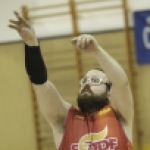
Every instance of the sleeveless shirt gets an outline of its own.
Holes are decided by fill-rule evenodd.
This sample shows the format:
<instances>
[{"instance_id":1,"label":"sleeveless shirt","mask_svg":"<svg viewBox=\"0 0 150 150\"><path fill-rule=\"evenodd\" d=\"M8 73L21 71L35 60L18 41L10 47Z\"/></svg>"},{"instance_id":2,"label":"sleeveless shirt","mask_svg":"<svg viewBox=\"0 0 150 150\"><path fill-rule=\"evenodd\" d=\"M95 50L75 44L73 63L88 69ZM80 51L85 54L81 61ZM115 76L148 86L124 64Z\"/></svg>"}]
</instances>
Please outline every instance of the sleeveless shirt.
<instances>
[{"instance_id":1,"label":"sleeveless shirt","mask_svg":"<svg viewBox=\"0 0 150 150\"><path fill-rule=\"evenodd\" d=\"M84 114L79 110L75 108L72 106L69 111L68 114L66 121L65 129L62 141L60 145L59 150L132 150L132 146L130 141L128 139L114 111L110 105L107 105L95 114L94 115Z\"/></svg>"}]
</instances>

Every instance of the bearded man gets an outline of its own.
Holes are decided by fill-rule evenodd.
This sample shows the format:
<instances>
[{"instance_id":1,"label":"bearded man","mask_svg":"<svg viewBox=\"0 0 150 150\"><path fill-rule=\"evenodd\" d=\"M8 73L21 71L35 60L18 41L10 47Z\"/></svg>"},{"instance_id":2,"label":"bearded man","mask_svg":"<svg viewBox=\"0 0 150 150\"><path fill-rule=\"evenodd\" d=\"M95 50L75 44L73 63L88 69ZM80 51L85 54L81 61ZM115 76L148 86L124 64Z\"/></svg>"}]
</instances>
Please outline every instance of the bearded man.
<instances>
[{"instance_id":1,"label":"bearded man","mask_svg":"<svg viewBox=\"0 0 150 150\"><path fill-rule=\"evenodd\" d=\"M89 53L100 65L102 69L92 69L86 73L84 77L81 80L81 87L78 96L77 100L79 109L77 109L69 103L65 102L55 87L47 78L47 71L40 51L40 47L34 31L31 25L25 20L16 12L15 13L18 21L10 20L11 24L8 26L13 29L17 30L19 34L22 38L25 44L25 60L26 70L30 80L32 84L36 95L40 109L45 118L50 125L53 131L53 134L56 147L59 150L132 150L132 137L133 115L133 103L131 91L129 84L128 79L125 73L119 64L99 45L94 37L90 35L83 35L76 37L71 40L72 45L76 47L79 51Z\"/></svg>"}]
</instances>

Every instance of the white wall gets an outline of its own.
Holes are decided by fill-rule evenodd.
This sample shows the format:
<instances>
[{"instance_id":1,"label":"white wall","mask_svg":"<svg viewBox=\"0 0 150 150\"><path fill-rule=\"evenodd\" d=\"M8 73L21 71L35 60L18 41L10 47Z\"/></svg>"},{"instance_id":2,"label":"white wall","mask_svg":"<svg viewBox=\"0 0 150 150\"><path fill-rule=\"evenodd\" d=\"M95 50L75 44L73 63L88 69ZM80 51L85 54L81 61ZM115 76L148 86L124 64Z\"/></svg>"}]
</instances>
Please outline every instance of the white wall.
<instances>
[{"instance_id":1,"label":"white wall","mask_svg":"<svg viewBox=\"0 0 150 150\"><path fill-rule=\"evenodd\" d=\"M8 20L12 18L14 18L13 11L15 10L20 11L21 6L23 5L27 5L34 6L33 4L36 4L36 1L34 0L13 0L15 1L11 0L0 0L0 34L1 34L0 38L0 42L4 42L9 40L13 40L20 39L18 35L14 31L9 29L8 26L9 22Z\"/></svg>"},{"instance_id":2,"label":"white wall","mask_svg":"<svg viewBox=\"0 0 150 150\"><path fill-rule=\"evenodd\" d=\"M27 1L21 0L14 0L16 1L6 0L4 1L0 0L1 5L0 6L0 21L1 19L0 30L1 35L0 38L0 42L5 42L10 41L19 40L20 38L16 32L12 30L7 27L9 18L14 18L14 17L12 13L14 9L15 10L20 11L22 5L28 5L29 7L45 5L49 5L55 3L59 3L68 2L68 0L38 0L25 0ZM80 32L84 32L85 33L91 31L101 31L113 29L119 29L123 27L122 13L120 8L120 10L113 11L109 12L99 12L88 14L88 13L80 15L79 16L79 28ZM72 32L72 28L70 19L69 15L65 17L54 18L48 19L36 20L32 23L36 31L38 37L54 36L59 35L69 34ZM129 18L131 26L132 26L132 12L136 10L142 9L150 9L150 0L128 0L129 10ZM116 4L120 4L121 0L116 0ZM50 12L57 11L59 10L50 10ZM68 10L68 8L64 8L64 10ZM81 5L80 9L84 8ZM115 1L112 2L115 3ZM90 7L92 7L91 4ZM90 6L85 6L88 7Z\"/></svg>"}]
</instances>

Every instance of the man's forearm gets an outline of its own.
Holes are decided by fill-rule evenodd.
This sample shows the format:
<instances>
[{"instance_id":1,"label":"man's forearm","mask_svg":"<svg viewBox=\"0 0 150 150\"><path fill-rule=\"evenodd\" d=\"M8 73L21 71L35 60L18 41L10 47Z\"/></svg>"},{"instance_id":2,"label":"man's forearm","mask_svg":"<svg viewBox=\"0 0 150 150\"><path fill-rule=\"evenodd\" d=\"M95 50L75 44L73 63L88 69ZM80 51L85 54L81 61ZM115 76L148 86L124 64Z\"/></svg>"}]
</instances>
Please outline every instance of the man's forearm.
<instances>
[{"instance_id":1,"label":"man's forearm","mask_svg":"<svg viewBox=\"0 0 150 150\"><path fill-rule=\"evenodd\" d=\"M97 52L92 52L93 57L97 60L101 67L105 72L107 76L114 86L121 87L128 83L128 79L124 71L120 65L104 50L99 46L97 50Z\"/></svg>"},{"instance_id":2,"label":"man's forearm","mask_svg":"<svg viewBox=\"0 0 150 150\"><path fill-rule=\"evenodd\" d=\"M32 83L37 84L42 84L46 82L47 80L47 72L46 67L44 63L44 61L41 54L40 47L41 46L31 46L25 45L25 63L26 71Z\"/></svg>"}]
</instances>

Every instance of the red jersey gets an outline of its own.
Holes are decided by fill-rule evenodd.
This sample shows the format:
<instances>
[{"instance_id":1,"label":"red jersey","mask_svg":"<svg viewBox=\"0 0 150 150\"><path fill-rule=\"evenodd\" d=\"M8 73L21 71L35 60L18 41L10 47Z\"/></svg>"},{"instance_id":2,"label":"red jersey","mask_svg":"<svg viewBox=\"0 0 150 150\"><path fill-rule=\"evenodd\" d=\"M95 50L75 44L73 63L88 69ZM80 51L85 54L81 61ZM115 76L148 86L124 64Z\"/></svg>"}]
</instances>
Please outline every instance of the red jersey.
<instances>
[{"instance_id":1,"label":"red jersey","mask_svg":"<svg viewBox=\"0 0 150 150\"><path fill-rule=\"evenodd\" d=\"M65 129L63 137L62 142L60 145L59 150L132 150L132 147L130 142L126 136L119 121L116 116L115 113L110 105L107 105L102 109L94 115L83 114L82 112L73 107L71 107L68 113Z\"/></svg>"}]
</instances>

